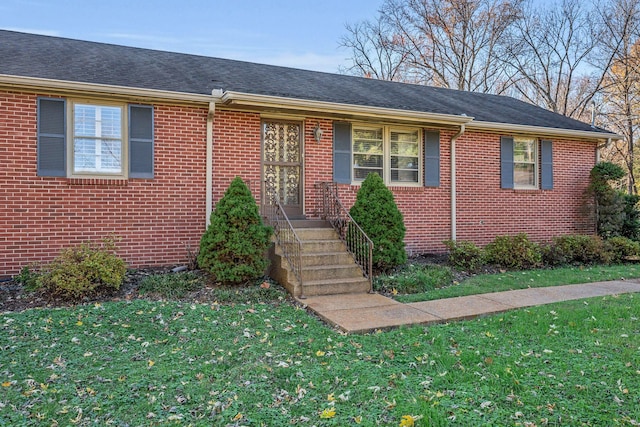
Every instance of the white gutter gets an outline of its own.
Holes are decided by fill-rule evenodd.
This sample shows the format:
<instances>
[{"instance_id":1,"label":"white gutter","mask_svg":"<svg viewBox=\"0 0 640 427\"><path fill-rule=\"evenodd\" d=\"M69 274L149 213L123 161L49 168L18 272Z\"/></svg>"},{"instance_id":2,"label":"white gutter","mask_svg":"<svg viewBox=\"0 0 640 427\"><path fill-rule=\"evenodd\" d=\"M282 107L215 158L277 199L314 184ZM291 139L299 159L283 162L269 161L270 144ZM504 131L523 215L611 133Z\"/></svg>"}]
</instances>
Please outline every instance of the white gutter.
<instances>
[{"instance_id":1,"label":"white gutter","mask_svg":"<svg viewBox=\"0 0 640 427\"><path fill-rule=\"evenodd\" d=\"M309 100L263 95L248 94L239 92L227 91L222 97L222 102L226 105L237 105L257 107L270 107L278 109L287 108L329 114L337 114L359 116L370 119L388 119L418 122L426 122L439 124L458 125L470 122L474 118L465 116L423 112L387 108Z\"/></svg>"},{"instance_id":2,"label":"white gutter","mask_svg":"<svg viewBox=\"0 0 640 427\"><path fill-rule=\"evenodd\" d=\"M563 129L537 126L500 123L477 121L473 121L467 124L467 130L496 131L509 132L525 134L533 134L541 136L547 135L559 137L574 138L596 139L598 140L611 139L616 140L621 139L621 136L613 133L607 132L584 131Z\"/></svg>"},{"instance_id":3,"label":"white gutter","mask_svg":"<svg viewBox=\"0 0 640 427\"><path fill-rule=\"evenodd\" d=\"M451 153L451 165L450 169L451 179L451 213L451 240L456 242L457 232L457 198L456 175L456 140L465 133L465 124L460 125L460 131L451 138L451 145L450 149Z\"/></svg>"},{"instance_id":4,"label":"white gutter","mask_svg":"<svg viewBox=\"0 0 640 427\"><path fill-rule=\"evenodd\" d=\"M45 90L51 92L62 91L66 93L77 93L85 96L89 93L100 94L111 96L121 96L141 98L152 100L157 100L194 103L208 103L211 99L211 95L200 94L130 87L101 84L77 82L40 78L8 75L4 74L0 74L0 87L4 86L19 89L37 90L40 91Z\"/></svg>"}]
</instances>

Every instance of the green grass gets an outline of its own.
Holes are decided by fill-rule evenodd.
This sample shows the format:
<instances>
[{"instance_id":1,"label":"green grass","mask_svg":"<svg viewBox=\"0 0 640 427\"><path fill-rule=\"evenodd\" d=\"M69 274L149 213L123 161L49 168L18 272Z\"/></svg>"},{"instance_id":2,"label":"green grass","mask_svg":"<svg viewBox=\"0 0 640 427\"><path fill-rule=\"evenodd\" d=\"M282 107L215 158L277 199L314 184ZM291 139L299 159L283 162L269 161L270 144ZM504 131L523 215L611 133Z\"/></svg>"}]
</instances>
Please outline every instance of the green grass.
<instances>
[{"instance_id":1,"label":"green grass","mask_svg":"<svg viewBox=\"0 0 640 427\"><path fill-rule=\"evenodd\" d=\"M635 278L640 277L640 264L623 264L622 265L604 266L569 267L549 269L539 269L520 271L509 271L504 273L476 275L460 283L449 286L439 286L425 292L395 296L397 300L405 303L432 300L492 292L496 292L533 287L543 287Z\"/></svg>"},{"instance_id":2,"label":"green grass","mask_svg":"<svg viewBox=\"0 0 640 427\"><path fill-rule=\"evenodd\" d=\"M152 426L177 425L210 426L353 426L399 426L403 416L416 416L416 426L543 425L636 425L640 420L640 296L631 294L617 297L595 298L514 311L472 321L425 327L415 326L366 335L350 336L337 333L301 309L285 304L200 305L181 302L133 300L59 309L38 309L0 314L0 426L78 425Z\"/></svg>"},{"instance_id":3,"label":"green grass","mask_svg":"<svg viewBox=\"0 0 640 427\"><path fill-rule=\"evenodd\" d=\"M452 271L449 267L436 265L422 265L409 263L401 267L391 274L382 275L375 277L373 285L376 292L388 293L411 294L427 292L440 287L449 285L453 279L453 275Z\"/></svg>"},{"instance_id":4,"label":"green grass","mask_svg":"<svg viewBox=\"0 0 640 427\"><path fill-rule=\"evenodd\" d=\"M180 272L172 274L156 274L145 277L141 282L139 288L139 292L143 295L152 294L156 294L166 298L174 299L185 297L189 292L197 290L204 286L204 279L192 272Z\"/></svg>"}]
</instances>

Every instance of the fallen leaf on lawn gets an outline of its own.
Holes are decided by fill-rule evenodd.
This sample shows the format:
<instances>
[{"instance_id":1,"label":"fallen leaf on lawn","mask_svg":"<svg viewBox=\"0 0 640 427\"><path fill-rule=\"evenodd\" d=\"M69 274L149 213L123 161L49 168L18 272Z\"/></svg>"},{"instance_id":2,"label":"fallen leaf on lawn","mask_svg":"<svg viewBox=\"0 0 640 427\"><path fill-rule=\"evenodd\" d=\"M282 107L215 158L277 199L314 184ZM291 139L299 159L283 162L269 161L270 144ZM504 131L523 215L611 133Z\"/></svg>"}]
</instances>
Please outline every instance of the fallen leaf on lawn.
<instances>
[{"instance_id":1,"label":"fallen leaf on lawn","mask_svg":"<svg viewBox=\"0 0 640 427\"><path fill-rule=\"evenodd\" d=\"M401 421L399 425L401 427L414 427L415 423L414 418L410 415L404 415L403 417L402 415Z\"/></svg>"},{"instance_id":2,"label":"fallen leaf on lawn","mask_svg":"<svg viewBox=\"0 0 640 427\"><path fill-rule=\"evenodd\" d=\"M336 409L333 407L329 408L324 409L320 415L320 418L325 419L327 419L335 417L336 413Z\"/></svg>"}]
</instances>

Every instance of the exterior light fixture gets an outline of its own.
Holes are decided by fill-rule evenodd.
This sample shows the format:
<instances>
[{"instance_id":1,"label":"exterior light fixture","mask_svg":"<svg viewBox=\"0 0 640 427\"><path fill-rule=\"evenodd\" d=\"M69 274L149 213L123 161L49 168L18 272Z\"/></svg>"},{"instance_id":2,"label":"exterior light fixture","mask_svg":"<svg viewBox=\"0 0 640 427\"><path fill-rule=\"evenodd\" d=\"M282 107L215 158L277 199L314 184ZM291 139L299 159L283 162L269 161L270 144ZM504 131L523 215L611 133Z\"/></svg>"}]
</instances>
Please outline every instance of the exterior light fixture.
<instances>
[{"instance_id":1,"label":"exterior light fixture","mask_svg":"<svg viewBox=\"0 0 640 427\"><path fill-rule=\"evenodd\" d=\"M321 140L323 134L323 130L320 128L319 123L317 123L315 129L314 127L313 134L315 139L318 144Z\"/></svg>"}]
</instances>

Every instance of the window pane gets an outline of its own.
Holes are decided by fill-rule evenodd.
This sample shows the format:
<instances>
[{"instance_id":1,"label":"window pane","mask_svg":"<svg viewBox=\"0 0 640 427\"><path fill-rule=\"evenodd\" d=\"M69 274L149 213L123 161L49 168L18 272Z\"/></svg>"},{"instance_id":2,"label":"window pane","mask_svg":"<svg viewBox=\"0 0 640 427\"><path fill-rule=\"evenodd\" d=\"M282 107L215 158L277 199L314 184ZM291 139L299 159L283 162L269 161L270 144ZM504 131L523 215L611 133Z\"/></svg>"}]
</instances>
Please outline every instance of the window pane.
<instances>
[{"instance_id":1,"label":"window pane","mask_svg":"<svg viewBox=\"0 0 640 427\"><path fill-rule=\"evenodd\" d=\"M111 138L121 138L121 109L117 107L99 107L101 114L101 136Z\"/></svg>"},{"instance_id":2,"label":"window pane","mask_svg":"<svg viewBox=\"0 0 640 427\"><path fill-rule=\"evenodd\" d=\"M96 146L96 141L92 139L76 139L74 145L74 165L76 171L90 171L96 169L96 154L95 150Z\"/></svg>"},{"instance_id":3,"label":"window pane","mask_svg":"<svg viewBox=\"0 0 640 427\"><path fill-rule=\"evenodd\" d=\"M76 136L96 136L96 111L95 107L86 105L75 105L74 124L74 131Z\"/></svg>"},{"instance_id":4,"label":"window pane","mask_svg":"<svg viewBox=\"0 0 640 427\"><path fill-rule=\"evenodd\" d=\"M402 170L391 170L391 177L392 181L399 182L418 182L418 171Z\"/></svg>"},{"instance_id":5,"label":"window pane","mask_svg":"<svg viewBox=\"0 0 640 427\"><path fill-rule=\"evenodd\" d=\"M374 155L354 154L354 167L376 167L383 168L383 155Z\"/></svg>"},{"instance_id":6,"label":"window pane","mask_svg":"<svg viewBox=\"0 0 640 427\"><path fill-rule=\"evenodd\" d=\"M391 168L394 169L398 168L405 169L413 169L417 170L418 166L417 157L409 157L391 156Z\"/></svg>"},{"instance_id":7,"label":"window pane","mask_svg":"<svg viewBox=\"0 0 640 427\"><path fill-rule=\"evenodd\" d=\"M121 150L121 145L120 141L103 141L101 145L101 169L106 170L119 172L120 168Z\"/></svg>"},{"instance_id":8,"label":"window pane","mask_svg":"<svg viewBox=\"0 0 640 427\"><path fill-rule=\"evenodd\" d=\"M369 140L382 140L382 128L376 129L359 129L355 128L353 132L354 132L354 140L366 139Z\"/></svg>"},{"instance_id":9,"label":"window pane","mask_svg":"<svg viewBox=\"0 0 640 427\"><path fill-rule=\"evenodd\" d=\"M353 149L354 153L362 153L379 154L383 154L383 145L382 141L369 141L355 140Z\"/></svg>"},{"instance_id":10,"label":"window pane","mask_svg":"<svg viewBox=\"0 0 640 427\"><path fill-rule=\"evenodd\" d=\"M532 140L514 139L514 162L524 162L535 163L537 159L536 140Z\"/></svg>"},{"instance_id":11,"label":"window pane","mask_svg":"<svg viewBox=\"0 0 640 427\"><path fill-rule=\"evenodd\" d=\"M366 178L369 173L375 173L382 177L382 170L380 169L371 169L358 168L354 169L354 179L357 181L362 181Z\"/></svg>"},{"instance_id":12,"label":"window pane","mask_svg":"<svg viewBox=\"0 0 640 427\"><path fill-rule=\"evenodd\" d=\"M398 155L418 156L419 152L419 147L417 142L411 143L405 143L395 142L391 141L391 154L393 155L400 154Z\"/></svg>"},{"instance_id":13,"label":"window pane","mask_svg":"<svg viewBox=\"0 0 640 427\"><path fill-rule=\"evenodd\" d=\"M514 183L516 187L520 186L525 187L529 186L532 187L536 185L535 174L535 164L518 163L514 163Z\"/></svg>"}]
</instances>

